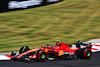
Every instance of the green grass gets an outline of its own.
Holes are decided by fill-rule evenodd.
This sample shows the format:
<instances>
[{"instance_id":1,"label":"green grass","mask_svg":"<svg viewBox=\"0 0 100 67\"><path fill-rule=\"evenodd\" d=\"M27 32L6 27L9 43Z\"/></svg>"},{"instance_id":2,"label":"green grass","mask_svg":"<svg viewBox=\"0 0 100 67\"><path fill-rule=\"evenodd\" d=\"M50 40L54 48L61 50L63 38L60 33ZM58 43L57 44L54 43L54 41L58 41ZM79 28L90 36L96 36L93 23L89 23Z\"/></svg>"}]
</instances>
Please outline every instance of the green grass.
<instances>
[{"instance_id":1,"label":"green grass","mask_svg":"<svg viewBox=\"0 0 100 67\"><path fill-rule=\"evenodd\" d=\"M18 11L8 12L4 13L0 13L0 52L8 52L14 50L19 50L20 47L27 45L31 48L36 48L41 46L39 45L46 45L47 43L50 44L55 44L56 40L60 40L60 41L72 44L77 41L80 40L86 41L92 39L100 38L100 1L98 0L65 0L62 2L58 3L41 7L24 10Z\"/></svg>"}]
</instances>

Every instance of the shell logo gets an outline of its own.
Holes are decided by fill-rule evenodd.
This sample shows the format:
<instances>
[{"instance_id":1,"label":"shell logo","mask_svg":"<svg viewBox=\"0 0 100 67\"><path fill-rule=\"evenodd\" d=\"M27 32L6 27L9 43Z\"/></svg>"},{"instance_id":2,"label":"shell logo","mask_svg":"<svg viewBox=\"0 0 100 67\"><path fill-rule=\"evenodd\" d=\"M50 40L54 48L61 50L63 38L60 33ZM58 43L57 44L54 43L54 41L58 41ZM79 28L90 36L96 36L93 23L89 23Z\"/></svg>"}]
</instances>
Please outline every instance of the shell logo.
<instances>
[{"instance_id":1,"label":"shell logo","mask_svg":"<svg viewBox=\"0 0 100 67\"><path fill-rule=\"evenodd\" d=\"M29 52L32 52L30 49Z\"/></svg>"},{"instance_id":2,"label":"shell logo","mask_svg":"<svg viewBox=\"0 0 100 67\"><path fill-rule=\"evenodd\" d=\"M59 56L64 55L64 53L61 49L61 52L60 50L58 54Z\"/></svg>"},{"instance_id":3,"label":"shell logo","mask_svg":"<svg viewBox=\"0 0 100 67\"><path fill-rule=\"evenodd\" d=\"M45 49L45 53L46 52L49 50Z\"/></svg>"}]
</instances>

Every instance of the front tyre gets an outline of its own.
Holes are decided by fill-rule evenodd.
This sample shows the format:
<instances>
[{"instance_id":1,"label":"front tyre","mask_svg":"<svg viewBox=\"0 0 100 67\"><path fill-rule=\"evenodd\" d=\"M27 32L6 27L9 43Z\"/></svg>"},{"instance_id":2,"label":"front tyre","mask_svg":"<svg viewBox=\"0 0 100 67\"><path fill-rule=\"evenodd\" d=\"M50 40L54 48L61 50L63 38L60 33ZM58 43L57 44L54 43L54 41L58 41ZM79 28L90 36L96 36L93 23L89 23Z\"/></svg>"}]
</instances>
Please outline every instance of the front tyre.
<instances>
[{"instance_id":1,"label":"front tyre","mask_svg":"<svg viewBox=\"0 0 100 67\"><path fill-rule=\"evenodd\" d=\"M40 52L37 54L37 57L38 61L43 62L45 62L47 56L45 52L38 51Z\"/></svg>"},{"instance_id":2,"label":"front tyre","mask_svg":"<svg viewBox=\"0 0 100 67\"><path fill-rule=\"evenodd\" d=\"M26 47L21 47L19 51L19 54L21 54L29 50L30 50L28 46L24 46Z\"/></svg>"}]
</instances>

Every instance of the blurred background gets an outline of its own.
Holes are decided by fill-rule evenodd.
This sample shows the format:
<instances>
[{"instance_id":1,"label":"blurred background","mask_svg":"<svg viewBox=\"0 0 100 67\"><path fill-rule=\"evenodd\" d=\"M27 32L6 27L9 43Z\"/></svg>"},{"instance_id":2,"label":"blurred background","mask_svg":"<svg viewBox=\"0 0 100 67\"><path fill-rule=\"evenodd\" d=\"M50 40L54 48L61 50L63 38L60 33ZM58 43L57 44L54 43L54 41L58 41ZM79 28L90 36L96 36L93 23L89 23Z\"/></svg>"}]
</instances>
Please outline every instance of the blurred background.
<instances>
[{"instance_id":1,"label":"blurred background","mask_svg":"<svg viewBox=\"0 0 100 67\"><path fill-rule=\"evenodd\" d=\"M55 44L56 40L60 40L61 42L65 42L71 44L78 41L79 40L87 41L91 39L96 39L100 38L100 1L98 0L64 0L64 1L57 3L40 7L28 9L18 11L14 11L8 12L0 13L0 52L9 52L15 50L19 50L21 46L26 46L26 45L30 47L31 49L40 47L40 45L44 45L43 46L47 44L51 44L51 45Z\"/></svg>"}]
</instances>

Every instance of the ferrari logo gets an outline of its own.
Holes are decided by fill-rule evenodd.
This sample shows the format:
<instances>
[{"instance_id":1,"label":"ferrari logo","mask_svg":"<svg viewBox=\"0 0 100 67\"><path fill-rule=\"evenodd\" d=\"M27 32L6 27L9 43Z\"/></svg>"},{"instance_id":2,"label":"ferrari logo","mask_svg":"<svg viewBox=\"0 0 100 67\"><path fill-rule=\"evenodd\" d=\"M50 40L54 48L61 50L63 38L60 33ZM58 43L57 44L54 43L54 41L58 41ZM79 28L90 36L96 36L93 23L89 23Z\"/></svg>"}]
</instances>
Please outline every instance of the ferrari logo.
<instances>
[{"instance_id":1,"label":"ferrari logo","mask_svg":"<svg viewBox=\"0 0 100 67\"><path fill-rule=\"evenodd\" d=\"M64 55L64 53L61 49L61 52L60 50L58 54L59 56Z\"/></svg>"}]
</instances>

